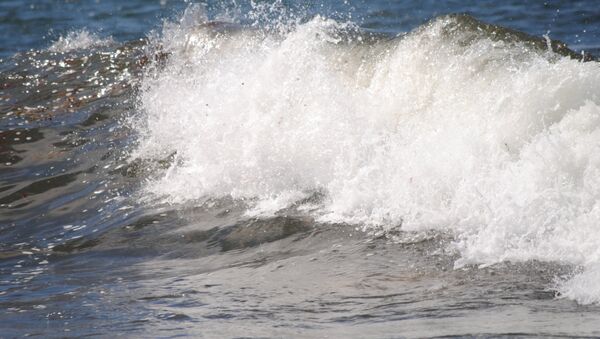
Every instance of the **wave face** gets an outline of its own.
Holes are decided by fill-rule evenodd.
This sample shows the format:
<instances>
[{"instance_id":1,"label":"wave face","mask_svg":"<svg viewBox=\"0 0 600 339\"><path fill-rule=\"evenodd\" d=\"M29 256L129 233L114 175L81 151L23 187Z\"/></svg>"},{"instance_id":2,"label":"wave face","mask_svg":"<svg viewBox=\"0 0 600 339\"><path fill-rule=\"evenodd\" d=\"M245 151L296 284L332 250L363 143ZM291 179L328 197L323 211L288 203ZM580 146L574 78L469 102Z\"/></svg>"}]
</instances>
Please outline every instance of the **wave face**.
<instances>
[{"instance_id":1,"label":"wave face","mask_svg":"<svg viewBox=\"0 0 600 339\"><path fill-rule=\"evenodd\" d=\"M440 17L402 37L378 37L361 32L352 25L318 17L301 24L280 25L273 29L249 29L207 21L199 7L190 7L179 24L166 25L158 42L168 59L147 73L140 88L139 105L142 113L134 122L140 137L135 157L160 158L175 154L173 162L165 174L147 184L144 192L173 204L195 203L230 197L247 203L247 217L268 217L293 208L326 224L340 223L358 226L368 232L392 234L399 231L437 231L453 235L452 249L459 254L454 266L533 260L556 262L583 266L581 275L558 283L557 289L570 298L586 303L600 300L597 288L584 288L600 262L600 151L600 66L595 62L584 62L552 52L551 44L533 44L520 37L483 30L467 16Z\"/></svg>"}]
</instances>

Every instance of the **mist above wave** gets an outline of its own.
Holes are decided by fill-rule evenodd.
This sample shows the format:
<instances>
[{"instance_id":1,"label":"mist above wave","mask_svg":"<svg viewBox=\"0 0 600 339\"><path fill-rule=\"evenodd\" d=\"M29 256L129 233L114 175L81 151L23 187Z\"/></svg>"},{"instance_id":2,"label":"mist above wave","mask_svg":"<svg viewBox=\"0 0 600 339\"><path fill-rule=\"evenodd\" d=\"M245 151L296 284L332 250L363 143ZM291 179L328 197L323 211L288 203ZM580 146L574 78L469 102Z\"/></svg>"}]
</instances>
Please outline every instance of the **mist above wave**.
<instances>
[{"instance_id":1,"label":"mist above wave","mask_svg":"<svg viewBox=\"0 0 600 339\"><path fill-rule=\"evenodd\" d=\"M600 68L596 62L584 63L554 42L516 33L493 33L503 31L462 16L443 16L402 37L371 39L351 25L320 17L270 29L246 29L234 25L210 22L198 7L187 11L180 23L166 25L158 44L170 56L163 65L148 71L140 92L139 147L134 156L156 158L176 153L174 163L162 176L146 185L147 192L173 203L228 197L250 200L250 215L272 214L306 198L314 192L323 192L323 201L306 203L305 210L320 221L359 225L366 230L443 230L456 235L455 247L461 254L456 266L536 259L590 266L600 262L600 231L596 228L600 217L600 152Z\"/></svg>"}]
</instances>

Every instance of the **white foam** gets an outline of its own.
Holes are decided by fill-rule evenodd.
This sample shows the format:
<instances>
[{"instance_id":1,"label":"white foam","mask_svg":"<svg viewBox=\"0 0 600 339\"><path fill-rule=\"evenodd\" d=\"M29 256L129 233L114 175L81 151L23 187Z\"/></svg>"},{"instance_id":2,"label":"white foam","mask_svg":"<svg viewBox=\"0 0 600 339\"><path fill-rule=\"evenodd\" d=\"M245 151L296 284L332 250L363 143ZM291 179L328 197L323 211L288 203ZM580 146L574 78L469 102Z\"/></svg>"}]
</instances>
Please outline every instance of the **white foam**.
<instances>
[{"instance_id":1,"label":"white foam","mask_svg":"<svg viewBox=\"0 0 600 339\"><path fill-rule=\"evenodd\" d=\"M174 203L217 197L250 198L258 201L252 215L262 210L271 213L306 196L307 192L322 191L327 198L313 215L321 221L362 225L366 230L402 227L406 231L445 230L457 235L456 247L461 255L456 267L472 263L491 264L505 260L545 260L588 266L600 263L600 86L600 66L529 50L525 46L482 38L461 44L460 32L450 36L443 31L452 18L440 20L401 39L370 44L343 37L347 26L319 17L280 34L245 30L216 33L201 24L168 26L161 42L172 55L165 68L145 78L140 98L143 115L138 127L141 140L136 156L160 158L177 151L177 159L165 176L148 184L147 191Z\"/></svg>"},{"instance_id":2,"label":"white foam","mask_svg":"<svg viewBox=\"0 0 600 339\"><path fill-rule=\"evenodd\" d=\"M600 265L596 264L588 267L582 272L569 279L558 282L557 287L561 297L565 297L576 301L581 304L587 304L600 303L600 284L598 283L600 280Z\"/></svg>"},{"instance_id":3,"label":"white foam","mask_svg":"<svg viewBox=\"0 0 600 339\"><path fill-rule=\"evenodd\" d=\"M274 216L280 211L288 207L299 200L305 199L309 196L303 192L293 191L287 192L278 192L277 196L258 197L258 202L251 208L246 211L245 215L249 217L261 217L261 218Z\"/></svg>"},{"instance_id":4,"label":"white foam","mask_svg":"<svg viewBox=\"0 0 600 339\"><path fill-rule=\"evenodd\" d=\"M58 40L53 43L48 49L51 52L56 52L61 53L97 47L106 46L114 42L111 37L102 39L95 34L84 29L82 30L72 31L63 36L60 36Z\"/></svg>"}]
</instances>

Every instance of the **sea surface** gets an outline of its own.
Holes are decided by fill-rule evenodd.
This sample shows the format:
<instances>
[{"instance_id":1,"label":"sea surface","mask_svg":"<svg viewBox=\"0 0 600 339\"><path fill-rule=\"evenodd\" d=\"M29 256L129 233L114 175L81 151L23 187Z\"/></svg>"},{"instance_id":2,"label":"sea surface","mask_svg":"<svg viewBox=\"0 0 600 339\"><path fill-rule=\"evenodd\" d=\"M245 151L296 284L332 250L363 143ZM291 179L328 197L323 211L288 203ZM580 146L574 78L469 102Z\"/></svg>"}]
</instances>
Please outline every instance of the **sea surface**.
<instances>
[{"instance_id":1,"label":"sea surface","mask_svg":"<svg viewBox=\"0 0 600 339\"><path fill-rule=\"evenodd\" d=\"M0 337L187 337L266 338L541 337L600 337L600 23L600 7L596 1L301 1L1 0L0 5Z\"/></svg>"}]
</instances>

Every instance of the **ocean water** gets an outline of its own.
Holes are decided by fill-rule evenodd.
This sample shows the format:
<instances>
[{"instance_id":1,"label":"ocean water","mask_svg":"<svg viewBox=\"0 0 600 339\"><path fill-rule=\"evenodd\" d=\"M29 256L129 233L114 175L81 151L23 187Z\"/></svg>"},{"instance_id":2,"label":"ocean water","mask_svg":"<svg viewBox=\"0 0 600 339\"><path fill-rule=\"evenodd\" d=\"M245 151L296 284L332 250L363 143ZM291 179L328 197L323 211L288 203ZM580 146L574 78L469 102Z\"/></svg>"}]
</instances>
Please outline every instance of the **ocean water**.
<instances>
[{"instance_id":1,"label":"ocean water","mask_svg":"<svg viewBox=\"0 0 600 339\"><path fill-rule=\"evenodd\" d=\"M600 10L595 1L327 1L306 3L282 1L45 1L0 1L0 337L174 337L178 336L256 338L311 337L599 337L600 331Z\"/></svg>"}]
</instances>

